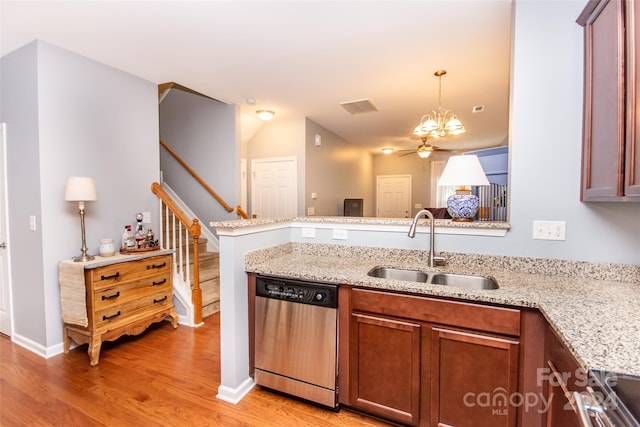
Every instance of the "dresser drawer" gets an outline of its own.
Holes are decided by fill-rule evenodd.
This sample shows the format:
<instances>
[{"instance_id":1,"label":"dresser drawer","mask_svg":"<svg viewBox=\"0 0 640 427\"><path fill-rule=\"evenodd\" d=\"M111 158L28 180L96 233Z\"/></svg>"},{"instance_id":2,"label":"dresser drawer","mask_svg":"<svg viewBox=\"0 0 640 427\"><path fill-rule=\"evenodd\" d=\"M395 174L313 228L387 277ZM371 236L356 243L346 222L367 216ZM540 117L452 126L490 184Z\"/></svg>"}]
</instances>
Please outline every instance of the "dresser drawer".
<instances>
[{"instance_id":1,"label":"dresser drawer","mask_svg":"<svg viewBox=\"0 0 640 427\"><path fill-rule=\"evenodd\" d=\"M120 254L109 259L97 259L81 265L70 260L61 262L61 295L64 290L67 298L61 298L64 324L64 352L69 353L71 340L79 344L87 344L91 367L98 364L102 341L112 341L124 335L138 335L148 328L151 324L169 319L174 330L178 325L178 318L173 301L173 252L166 249L160 252L143 253L132 256Z\"/></svg>"},{"instance_id":2,"label":"dresser drawer","mask_svg":"<svg viewBox=\"0 0 640 427\"><path fill-rule=\"evenodd\" d=\"M172 287L171 275L168 270L164 273L119 284L113 284L108 287L103 287L94 291L94 309L99 310L121 304L160 292L164 292L171 291Z\"/></svg>"},{"instance_id":3,"label":"dresser drawer","mask_svg":"<svg viewBox=\"0 0 640 427\"><path fill-rule=\"evenodd\" d=\"M106 326L110 326L117 327L124 323L128 322L137 315L146 315L153 311L160 310L173 305L171 289L154 293L129 301L95 310L95 325L96 329L101 329Z\"/></svg>"},{"instance_id":4,"label":"dresser drawer","mask_svg":"<svg viewBox=\"0 0 640 427\"><path fill-rule=\"evenodd\" d=\"M148 277L169 272L171 271L171 255L164 255L133 261L114 264L90 270L87 270L87 282L90 282L94 290L97 290L110 287L114 285L138 279L144 277Z\"/></svg>"}]
</instances>

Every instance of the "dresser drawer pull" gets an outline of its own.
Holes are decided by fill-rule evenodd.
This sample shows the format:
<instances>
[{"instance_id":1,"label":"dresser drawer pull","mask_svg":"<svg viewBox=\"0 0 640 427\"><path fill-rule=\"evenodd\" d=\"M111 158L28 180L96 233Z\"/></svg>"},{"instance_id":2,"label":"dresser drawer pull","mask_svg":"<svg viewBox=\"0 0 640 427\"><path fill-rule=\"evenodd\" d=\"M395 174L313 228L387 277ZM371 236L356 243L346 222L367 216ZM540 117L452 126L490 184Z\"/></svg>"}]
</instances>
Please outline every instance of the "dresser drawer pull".
<instances>
[{"instance_id":1,"label":"dresser drawer pull","mask_svg":"<svg viewBox=\"0 0 640 427\"><path fill-rule=\"evenodd\" d=\"M156 286L164 284L168 281L167 280L165 277L164 279L158 282L153 281L152 284L152 286Z\"/></svg>"},{"instance_id":2,"label":"dresser drawer pull","mask_svg":"<svg viewBox=\"0 0 640 427\"><path fill-rule=\"evenodd\" d=\"M155 303L153 304L162 302L168 299L167 295L166 294L163 298L159 299L158 300L154 298L153 302Z\"/></svg>"},{"instance_id":3,"label":"dresser drawer pull","mask_svg":"<svg viewBox=\"0 0 640 427\"><path fill-rule=\"evenodd\" d=\"M167 265L166 262L164 262L160 264L155 264L148 266L147 265L147 269L156 269L165 267Z\"/></svg>"},{"instance_id":4,"label":"dresser drawer pull","mask_svg":"<svg viewBox=\"0 0 640 427\"><path fill-rule=\"evenodd\" d=\"M121 311L118 311L118 312L110 316L103 315L103 316L102 320L104 321L112 319L117 317L121 315Z\"/></svg>"},{"instance_id":5,"label":"dresser drawer pull","mask_svg":"<svg viewBox=\"0 0 640 427\"><path fill-rule=\"evenodd\" d=\"M106 280L118 278L120 276L119 272L116 272L115 274L108 276L101 275L101 280Z\"/></svg>"},{"instance_id":6,"label":"dresser drawer pull","mask_svg":"<svg viewBox=\"0 0 640 427\"><path fill-rule=\"evenodd\" d=\"M108 300L118 298L120 296L120 292L118 290L115 294L107 296L105 295L102 296L102 300Z\"/></svg>"}]
</instances>

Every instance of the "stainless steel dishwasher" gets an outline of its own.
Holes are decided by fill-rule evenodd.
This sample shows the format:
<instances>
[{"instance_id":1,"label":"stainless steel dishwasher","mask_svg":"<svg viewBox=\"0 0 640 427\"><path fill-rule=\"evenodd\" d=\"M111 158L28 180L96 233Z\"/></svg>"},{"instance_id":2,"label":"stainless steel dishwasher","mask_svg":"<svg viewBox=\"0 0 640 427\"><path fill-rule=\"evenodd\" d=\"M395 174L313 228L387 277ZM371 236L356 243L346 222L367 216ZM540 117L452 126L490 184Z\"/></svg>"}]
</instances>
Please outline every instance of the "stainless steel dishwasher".
<instances>
[{"instance_id":1,"label":"stainless steel dishwasher","mask_svg":"<svg viewBox=\"0 0 640 427\"><path fill-rule=\"evenodd\" d=\"M256 282L255 315L255 381L259 385L305 399L332 408L337 408L337 317L338 295L337 285L312 283L304 281L262 276L258 276Z\"/></svg>"}]
</instances>

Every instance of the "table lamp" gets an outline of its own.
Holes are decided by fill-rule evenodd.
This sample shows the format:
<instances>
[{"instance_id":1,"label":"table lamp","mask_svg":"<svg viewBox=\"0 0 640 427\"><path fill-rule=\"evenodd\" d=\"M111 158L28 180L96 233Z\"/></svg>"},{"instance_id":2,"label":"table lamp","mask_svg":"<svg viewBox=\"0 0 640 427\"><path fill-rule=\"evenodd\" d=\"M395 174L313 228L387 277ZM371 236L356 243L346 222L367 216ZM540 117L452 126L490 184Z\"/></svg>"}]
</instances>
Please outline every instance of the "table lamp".
<instances>
[{"instance_id":1,"label":"table lamp","mask_svg":"<svg viewBox=\"0 0 640 427\"><path fill-rule=\"evenodd\" d=\"M486 186L490 184L477 156L475 155L459 155L449 157L437 186L459 186L455 194L451 195L447 200L447 209L453 221L471 222L477 213L479 205L479 200L477 196L472 194L470 186Z\"/></svg>"},{"instance_id":2,"label":"table lamp","mask_svg":"<svg viewBox=\"0 0 640 427\"><path fill-rule=\"evenodd\" d=\"M89 261L95 258L87 253L85 226L85 207L84 203L87 201L93 201L97 200L95 187L93 178L89 177L68 177L65 189L65 201L78 202L81 221L81 232L82 240L81 255L73 258L74 261L79 262Z\"/></svg>"}]
</instances>

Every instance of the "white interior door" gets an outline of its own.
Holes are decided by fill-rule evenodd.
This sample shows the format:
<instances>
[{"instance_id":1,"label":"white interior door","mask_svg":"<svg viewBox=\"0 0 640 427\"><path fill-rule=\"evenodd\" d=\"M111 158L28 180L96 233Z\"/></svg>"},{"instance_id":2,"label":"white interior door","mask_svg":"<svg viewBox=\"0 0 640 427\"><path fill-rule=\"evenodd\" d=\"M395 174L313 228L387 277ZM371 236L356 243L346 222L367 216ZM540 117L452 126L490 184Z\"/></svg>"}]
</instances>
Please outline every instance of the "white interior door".
<instances>
[{"instance_id":1,"label":"white interior door","mask_svg":"<svg viewBox=\"0 0 640 427\"><path fill-rule=\"evenodd\" d=\"M5 165L6 159L6 132L5 123L0 123L0 227L0 333L11 336L11 322L12 318L11 313L11 289L9 269L8 228L8 208L6 200L7 190L6 169Z\"/></svg>"},{"instance_id":2,"label":"white interior door","mask_svg":"<svg viewBox=\"0 0 640 427\"><path fill-rule=\"evenodd\" d=\"M411 175L382 175L377 177L377 195L376 200L378 217L395 218L407 218L411 216Z\"/></svg>"},{"instance_id":3,"label":"white interior door","mask_svg":"<svg viewBox=\"0 0 640 427\"><path fill-rule=\"evenodd\" d=\"M269 218L293 216L297 216L297 163L295 157L287 158L255 159L251 161L252 181L251 193L252 205L252 213L259 218Z\"/></svg>"}]
</instances>

